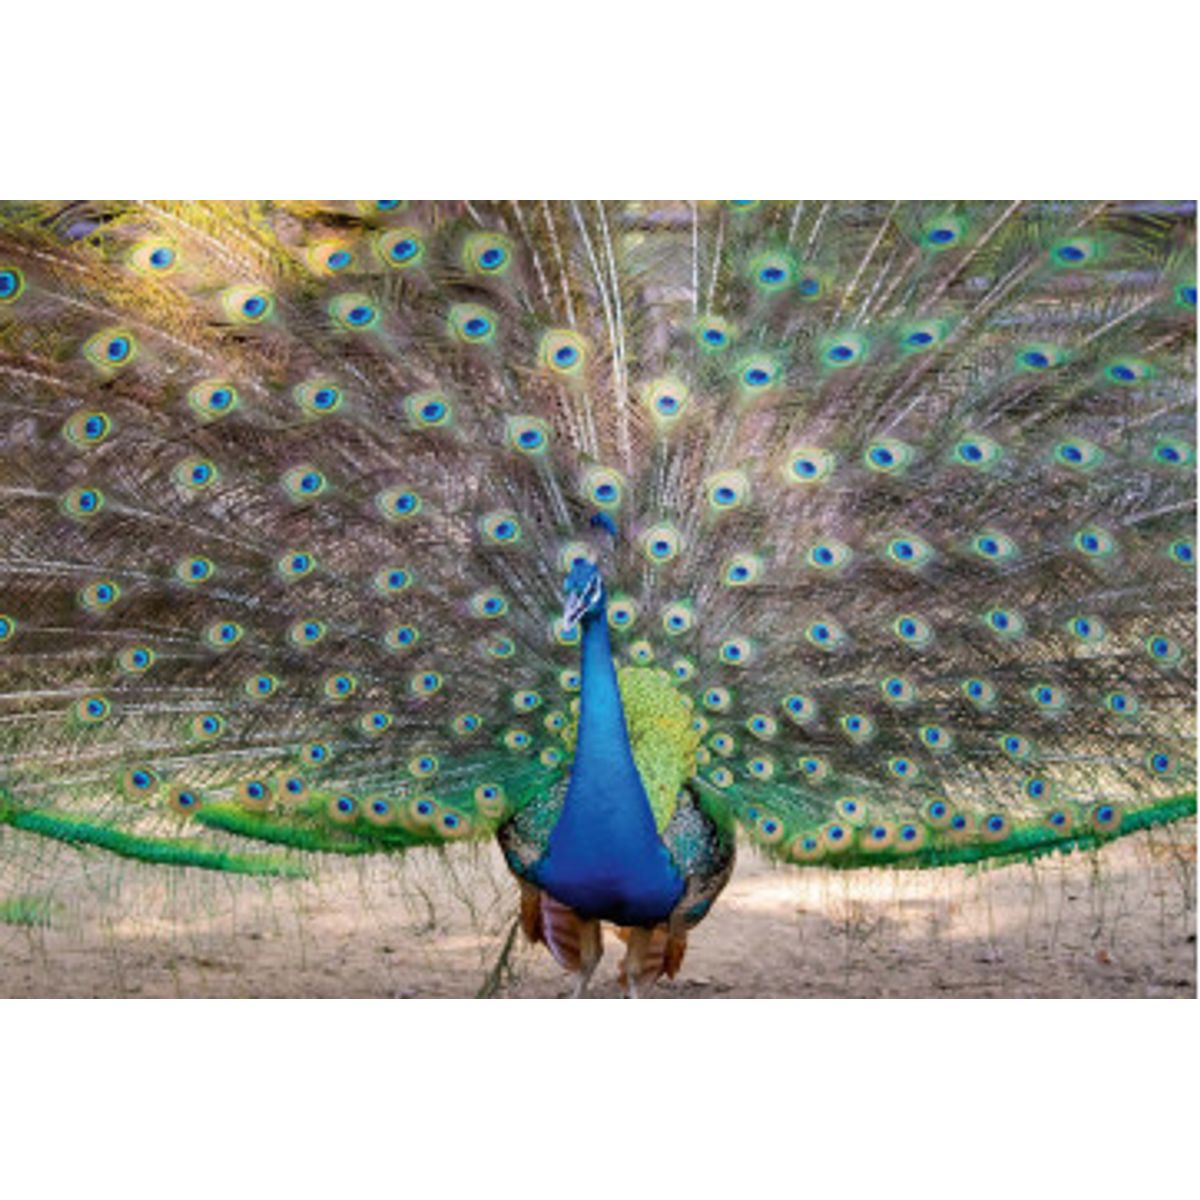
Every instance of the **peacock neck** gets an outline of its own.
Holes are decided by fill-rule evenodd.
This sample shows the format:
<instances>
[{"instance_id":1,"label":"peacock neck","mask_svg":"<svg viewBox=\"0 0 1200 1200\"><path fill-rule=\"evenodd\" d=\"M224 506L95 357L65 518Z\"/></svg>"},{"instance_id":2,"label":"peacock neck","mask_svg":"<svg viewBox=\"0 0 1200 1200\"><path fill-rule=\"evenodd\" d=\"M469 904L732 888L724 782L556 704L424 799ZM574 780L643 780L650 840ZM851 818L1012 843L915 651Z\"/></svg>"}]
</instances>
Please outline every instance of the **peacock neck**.
<instances>
[{"instance_id":1,"label":"peacock neck","mask_svg":"<svg viewBox=\"0 0 1200 1200\"><path fill-rule=\"evenodd\" d=\"M555 897L586 917L598 917L626 925L651 925L665 919L683 894L683 881L658 833L649 800L634 760L609 640L606 615L602 606L582 621L580 710L574 760L562 808L537 867L537 882Z\"/></svg>"},{"instance_id":2,"label":"peacock neck","mask_svg":"<svg viewBox=\"0 0 1200 1200\"><path fill-rule=\"evenodd\" d=\"M605 608L602 604L598 609L586 615L582 622L580 709L573 775L599 779L607 777L618 785L632 777L643 802L648 808L633 759L615 667L613 662ZM587 795L621 796L626 789L616 786L602 789L586 788Z\"/></svg>"}]
</instances>

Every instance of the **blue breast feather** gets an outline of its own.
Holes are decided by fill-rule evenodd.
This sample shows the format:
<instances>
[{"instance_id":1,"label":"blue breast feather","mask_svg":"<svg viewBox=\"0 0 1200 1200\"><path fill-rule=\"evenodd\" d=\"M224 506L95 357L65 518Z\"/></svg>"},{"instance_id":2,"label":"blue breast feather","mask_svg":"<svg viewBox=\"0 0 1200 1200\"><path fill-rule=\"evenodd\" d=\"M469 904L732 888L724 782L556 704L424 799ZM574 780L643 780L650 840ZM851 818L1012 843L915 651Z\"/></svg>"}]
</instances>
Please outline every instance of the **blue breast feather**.
<instances>
[{"instance_id":1,"label":"blue breast feather","mask_svg":"<svg viewBox=\"0 0 1200 1200\"><path fill-rule=\"evenodd\" d=\"M531 873L538 885L585 917L604 919L625 925L652 925L667 919L683 894L684 883L657 831L650 804L633 758L609 642L604 607L584 617L579 731L574 762L562 812L550 835L546 852Z\"/></svg>"}]
</instances>

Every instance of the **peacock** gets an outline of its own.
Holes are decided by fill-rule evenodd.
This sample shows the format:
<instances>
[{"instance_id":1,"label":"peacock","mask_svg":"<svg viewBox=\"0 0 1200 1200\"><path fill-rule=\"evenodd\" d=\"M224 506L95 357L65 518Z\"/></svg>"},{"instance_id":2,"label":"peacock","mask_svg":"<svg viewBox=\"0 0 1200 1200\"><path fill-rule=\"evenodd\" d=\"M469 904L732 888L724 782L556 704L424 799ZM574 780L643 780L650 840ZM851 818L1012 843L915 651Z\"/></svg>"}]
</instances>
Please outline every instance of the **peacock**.
<instances>
[{"instance_id":1,"label":"peacock","mask_svg":"<svg viewBox=\"0 0 1200 1200\"><path fill-rule=\"evenodd\" d=\"M634 996L680 971L688 941L729 880L738 842L795 867L911 869L1018 860L1085 847L1194 814L1195 204L1190 202L389 202L6 202L0 215L0 858L15 863L50 842L159 865L286 879L318 870L325 855L391 855L495 837L518 884L520 928L547 948L583 995L602 957L604 923L623 939L622 985Z\"/></svg>"}]
</instances>

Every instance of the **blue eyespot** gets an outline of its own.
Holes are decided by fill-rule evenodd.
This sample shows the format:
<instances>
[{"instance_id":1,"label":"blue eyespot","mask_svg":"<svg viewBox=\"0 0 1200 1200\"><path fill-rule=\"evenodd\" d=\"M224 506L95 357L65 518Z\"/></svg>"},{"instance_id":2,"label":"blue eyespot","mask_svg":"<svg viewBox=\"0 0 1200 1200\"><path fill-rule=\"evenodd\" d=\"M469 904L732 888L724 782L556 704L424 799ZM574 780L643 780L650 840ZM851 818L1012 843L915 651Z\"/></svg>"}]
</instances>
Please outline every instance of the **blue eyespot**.
<instances>
[{"instance_id":1,"label":"blue eyespot","mask_svg":"<svg viewBox=\"0 0 1200 1200\"><path fill-rule=\"evenodd\" d=\"M554 352L553 357L556 364L562 367L569 367L578 361L579 357L579 352L577 348L571 345L562 345ZM467 331L471 332L470 326L472 322L468 322Z\"/></svg>"},{"instance_id":2,"label":"blue eyespot","mask_svg":"<svg viewBox=\"0 0 1200 1200\"><path fill-rule=\"evenodd\" d=\"M928 232L928 240L936 244L943 245L950 243L955 239L956 233L953 229L945 228L934 228Z\"/></svg>"},{"instance_id":3,"label":"blue eyespot","mask_svg":"<svg viewBox=\"0 0 1200 1200\"><path fill-rule=\"evenodd\" d=\"M1003 830L1004 826L1004 818L994 815L987 819L986 825L989 831L994 833Z\"/></svg>"},{"instance_id":4,"label":"blue eyespot","mask_svg":"<svg viewBox=\"0 0 1200 1200\"><path fill-rule=\"evenodd\" d=\"M349 323L354 326L360 326L365 325L371 322L374 316L374 311L370 306L361 304L353 307L346 313L346 318Z\"/></svg>"},{"instance_id":5,"label":"blue eyespot","mask_svg":"<svg viewBox=\"0 0 1200 1200\"><path fill-rule=\"evenodd\" d=\"M926 331L918 330L909 335L906 340L907 344L911 346L926 346L933 342L933 335Z\"/></svg>"},{"instance_id":6,"label":"blue eyespot","mask_svg":"<svg viewBox=\"0 0 1200 1200\"><path fill-rule=\"evenodd\" d=\"M893 453L885 447L876 447L871 450L870 455L871 459L876 465L884 467L891 466L895 461Z\"/></svg>"},{"instance_id":7,"label":"blue eyespot","mask_svg":"<svg viewBox=\"0 0 1200 1200\"><path fill-rule=\"evenodd\" d=\"M812 277L805 277L799 282L798 289L801 295L811 297L819 294L821 287L819 280Z\"/></svg>"},{"instance_id":8,"label":"blue eyespot","mask_svg":"<svg viewBox=\"0 0 1200 1200\"><path fill-rule=\"evenodd\" d=\"M399 240L393 244L390 250L390 257L397 262L403 262L412 258L418 252L418 245L413 239L405 238Z\"/></svg>"},{"instance_id":9,"label":"blue eyespot","mask_svg":"<svg viewBox=\"0 0 1200 1200\"><path fill-rule=\"evenodd\" d=\"M327 257L326 264L329 269L335 271L339 271L349 266L352 260L350 253L345 250L336 250Z\"/></svg>"}]
</instances>

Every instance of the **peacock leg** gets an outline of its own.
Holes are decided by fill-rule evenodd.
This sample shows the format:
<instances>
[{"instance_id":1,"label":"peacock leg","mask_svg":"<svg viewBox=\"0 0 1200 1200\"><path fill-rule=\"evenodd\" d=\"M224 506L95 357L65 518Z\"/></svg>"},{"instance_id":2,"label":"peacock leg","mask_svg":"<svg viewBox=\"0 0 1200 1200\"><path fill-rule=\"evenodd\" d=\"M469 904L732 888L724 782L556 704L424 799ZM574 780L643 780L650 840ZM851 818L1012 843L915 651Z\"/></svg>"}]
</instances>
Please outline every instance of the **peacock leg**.
<instances>
[{"instance_id":1,"label":"peacock leg","mask_svg":"<svg viewBox=\"0 0 1200 1200\"><path fill-rule=\"evenodd\" d=\"M603 943L600 921L581 918L575 911L536 887L521 883L520 923L531 943L542 942L562 968L569 972L574 981L572 998L582 998L603 954Z\"/></svg>"},{"instance_id":2,"label":"peacock leg","mask_svg":"<svg viewBox=\"0 0 1200 1200\"><path fill-rule=\"evenodd\" d=\"M603 945L601 923L597 920L579 922L579 968L575 975L575 987L572 993L572 998L584 998L589 983L603 955Z\"/></svg>"},{"instance_id":3,"label":"peacock leg","mask_svg":"<svg viewBox=\"0 0 1200 1200\"><path fill-rule=\"evenodd\" d=\"M660 927L654 929L634 927L627 930L627 953L621 965L621 978L626 987L628 998L638 998L657 978L661 972L663 940Z\"/></svg>"}]
</instances>

